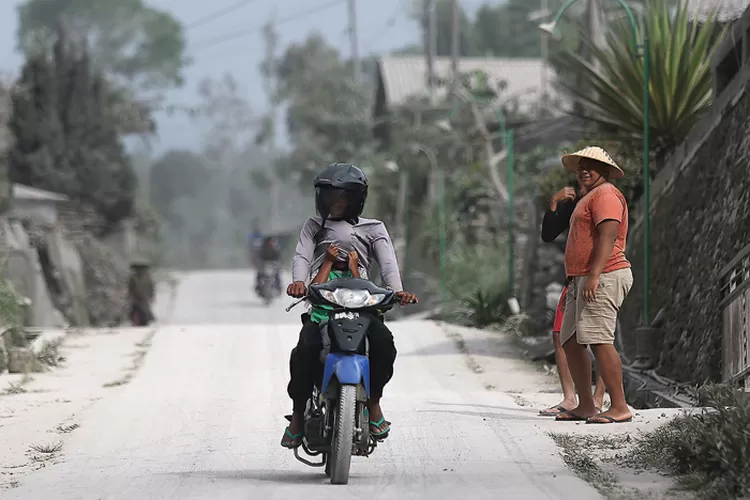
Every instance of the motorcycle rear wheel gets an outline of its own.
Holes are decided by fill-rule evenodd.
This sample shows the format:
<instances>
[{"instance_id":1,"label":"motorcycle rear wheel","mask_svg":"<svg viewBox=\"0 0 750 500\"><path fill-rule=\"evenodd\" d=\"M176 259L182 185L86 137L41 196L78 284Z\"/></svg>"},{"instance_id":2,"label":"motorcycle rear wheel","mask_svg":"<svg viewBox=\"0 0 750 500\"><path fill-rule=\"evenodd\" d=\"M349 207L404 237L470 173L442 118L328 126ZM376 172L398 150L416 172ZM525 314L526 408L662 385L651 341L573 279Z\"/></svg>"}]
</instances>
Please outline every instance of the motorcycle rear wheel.
<instances>
[{"instance_id":1,"label":"motorcycle rear wheel","mask_svg":"<svg viewBox=\"0 0 750 500\"><path fill-rule=\"evenodd\" d=\"M330 468L330 476L331 484L347 484L350 471L357 402L357 387L352 385L341 385L340 390L338 409L335 419L335 428L332 443L332 452L328 458L330 462L326 465L327 473Z\"/></svg>"}]
</instances>

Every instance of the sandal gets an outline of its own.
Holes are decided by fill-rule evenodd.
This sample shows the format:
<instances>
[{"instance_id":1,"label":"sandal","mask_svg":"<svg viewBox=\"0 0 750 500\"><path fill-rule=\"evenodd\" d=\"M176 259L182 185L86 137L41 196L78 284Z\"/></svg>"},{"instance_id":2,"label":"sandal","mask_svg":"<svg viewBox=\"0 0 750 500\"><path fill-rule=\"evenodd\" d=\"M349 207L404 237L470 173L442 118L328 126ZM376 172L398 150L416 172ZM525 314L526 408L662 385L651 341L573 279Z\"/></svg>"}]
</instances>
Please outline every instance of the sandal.
<instances>
[{"instance_id":1,"label":"sandal","mask_svg":"<svg viewBox=\"0 0 750 500\"><path fill-rule=\"evenodd\" d=\"M390 427L391 423L385 420L384 416L383 418L376 422L371 420L369 421L370 431L370 435L376 440L383 440L387 438L390 431Z\"/></svg>"},{"instance_id":2,"label":"sandal","mask_svg":"<svg viewBox=\"0 0 750 500\"><path fill-rule=\"evenodd\" d=\"M294 449L299 447L302 443L304 433L292 434L288 426L287 427L282 438L281 442L281 446L288 449Z\"/></svg>"},{"instance_id":3,"label":"sandal","mask_svg":"<svg viewBox=\"0 0 750 500\"><path fill-rule=\"evenodd\" d=\"M570 411L561 405L559 405L543 410L539 410L539 416L550 417L555 416L561 413Z\"/></svg>"},{"instance_id":4,"label":"sandal","mask_svg":"<svg viewBox=\"0 0 750 500\"><path fill-rule=\"evenodd\" d=\"M624 419L618 420L610 416L604 415L597 415L585 420L587 424L606 424L625 423L632 422L633 418L632 416Z\"/></svg>"},{"instance_id":5,"label":"sandal","mask_svg":"<svg viewBox=\"0 0 750 500\"><path fill-rule=\"evenodd\" d=\"M583 417L576 414L571 411L564 411L556 415L556 421L587 421L588 419L587 417Z\"/></svg>"}]
</instances>

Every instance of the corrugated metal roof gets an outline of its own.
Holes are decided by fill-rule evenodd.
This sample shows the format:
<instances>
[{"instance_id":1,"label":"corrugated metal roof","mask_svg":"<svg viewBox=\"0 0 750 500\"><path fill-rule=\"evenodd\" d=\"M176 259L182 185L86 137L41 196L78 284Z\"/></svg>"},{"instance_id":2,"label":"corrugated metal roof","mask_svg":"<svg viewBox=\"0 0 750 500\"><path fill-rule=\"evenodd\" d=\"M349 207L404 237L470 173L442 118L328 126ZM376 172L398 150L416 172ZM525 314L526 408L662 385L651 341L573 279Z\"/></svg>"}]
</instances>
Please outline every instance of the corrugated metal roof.
<instances>
[{"instance_id":1,"label":"corrugated metal roof","mask_svg":"<svg viewBox=\"0 0 750 500\"><path fill-rule=\"evenodd\" d=\"M743 14L750 6L750 0L685 0L688 11L691 19L701 21L706 20L712 11L716 11L718 21L723 23L733 21L740 18Z\"/></svg>"},{"instance_id":2,"label":"corrugated metal roof","mask_svg":"<svg viewBox=\"0 0 750 500\"><path fill-rule=\"evenodd\" d=\"M543 66L542 61L538 59L496 58L461 58L459 64L459 72L464 74L479 70L483 71L490 81L490 85L495 87L503 81L508 87L500 94L504 98L518 98L521 107L538 102ZM427 91L426 64L425 58L421 56L386 56L378 58L378 64L384 83L387 106L403 104L410 97L425 96ZM435 62L435 74L438 79L448 79L451 74L451 60L447 57L438 57ZM553 98L557 97L551 85L555 73L548 68L548 91ZM447 89L440 89L441 94Z\"/></svg>"},{"instance_id":3,"label":"corrugated metal roof","mask_svg":"<svg viewBox=\"0 0 750 500\"><path fill-rule=\"evenodd\" d=\"M20 199L42 201L66 202L70 200L67 196L52 192L35 188L20 184L15 183L12 187L13 189L13 198Z\"/></svg>"}]
</instances>

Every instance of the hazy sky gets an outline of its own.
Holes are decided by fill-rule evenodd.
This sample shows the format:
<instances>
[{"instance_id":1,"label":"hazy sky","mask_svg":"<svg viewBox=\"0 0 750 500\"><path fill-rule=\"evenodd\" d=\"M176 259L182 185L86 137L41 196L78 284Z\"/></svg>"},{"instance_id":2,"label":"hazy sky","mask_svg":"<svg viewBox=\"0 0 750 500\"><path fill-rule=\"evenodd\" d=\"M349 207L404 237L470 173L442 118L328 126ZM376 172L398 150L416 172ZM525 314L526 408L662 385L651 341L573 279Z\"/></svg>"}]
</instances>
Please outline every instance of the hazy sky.
<instances>
[{"instance_id":1,"label":"hazy sky","mask_svg":"<svg viewBox=\"0 0 750 500\"><path fill-rule=\"evenodd\" d=\"M258 68L264 49L260 33L254 33L242 38L200 50L201 45L215 37L259 27L275 13L282 47L304 39L312 31L320 31L347 56L350 52L346 26L348 18L346 1L303 17L285 22L286 18L298 16L323 4L329 4L332 0L256 0L242 9L209 22L187 32L189 54L194 60L193 65L185 70L186 82L185 87L169 94L170 102L185 104L196 101L196 84L205 76L218 76L229 70L234 74L255 109L262 111L265 105ZM385 52L419 41L418 27L406 16L410 0L357 0L361 54ZM0 69L17 73L22 61L15 49L15 37L17 26L16 8L21 0L0 0ZM191 147L199 142L200 131L186 118L165 116L161 113L158 117L159 127L159 139L155 146L157 150L173 147ZM169 11L186 25L230 5L236 4L238 0L215 0L210 2L194 0L146 0L149 4ZM471 11L481 4L481 0L462 0L463 7ZM487 3L501 3L496 0Z\"/></svg>"}]
</instances>

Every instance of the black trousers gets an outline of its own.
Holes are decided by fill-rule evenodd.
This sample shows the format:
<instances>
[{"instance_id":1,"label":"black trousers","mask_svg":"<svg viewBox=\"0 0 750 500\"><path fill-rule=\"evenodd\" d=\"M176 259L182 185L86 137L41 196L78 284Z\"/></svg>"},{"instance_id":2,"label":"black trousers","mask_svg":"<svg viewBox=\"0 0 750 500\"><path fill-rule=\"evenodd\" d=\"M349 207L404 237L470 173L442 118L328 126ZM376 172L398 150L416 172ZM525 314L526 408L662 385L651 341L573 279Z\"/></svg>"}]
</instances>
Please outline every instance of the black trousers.
<instances>
[{"instance_id":1,"label":"black trousers","mask_svg":"<svg viewBox=\"0 0 750 500\"><path fill-rule=\"evenodd\" d=\"M292 350L290 357L290 381L288 387L288 393L293 402L294 411L304 411L306 403L311 396L314 384L320 387L324 369L320 356L323 346L319 324L310 321L306 313L303 317L303 327L300 334L297 346ZM397 354L392 333L379 319L373 319L368 332L369 344L370 378L370 398L379 399L382 395L384 386L389 382L393 375L395 361Z\"/></svg>"}]
</instances>

